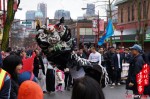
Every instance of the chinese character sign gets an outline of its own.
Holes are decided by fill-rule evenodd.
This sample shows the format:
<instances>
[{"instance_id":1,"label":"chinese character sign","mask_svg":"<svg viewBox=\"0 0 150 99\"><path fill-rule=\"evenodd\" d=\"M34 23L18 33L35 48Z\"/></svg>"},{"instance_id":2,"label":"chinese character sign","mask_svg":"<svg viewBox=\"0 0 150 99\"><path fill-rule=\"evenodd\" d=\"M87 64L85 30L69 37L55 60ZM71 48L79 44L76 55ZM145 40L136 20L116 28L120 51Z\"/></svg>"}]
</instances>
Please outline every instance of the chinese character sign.
<instances>
[{"instance_id":1,"label":"chinese character sign","mask_svg":"<svg viewBox=\"0 0 150 99\"><path fill-rule=\"evenodd\" d=\"M145 64L140 72L136 75L137 87L139 94L143 94L144 90L144 87L148 85L149 85L149 71L150 73L149 69L150 69L148 65L149 64Z\"/></svg>"},{"instance_id":2,"label":"chinese character sign","mask_svg":"<svg viewBox=\"0 0 150 99\"><path fill-rule=\"evenodd\" d=\"M97 28L98 24L97 26L97 20L93 20L92 24L93 22L93 32L97 32L98 29Z\"/></svg>"},{"instance_id":3,"label":"chinese character sign","mask_svg":"<svg viewBox=\"0 0 150 99\"><path fill-rule=\"evenodd\" d=\"M98 20L94 20L92 21L93 25L92 27L93 29L92 28L93 32L98 32ZM100 31L104 31L104 21L105 20L101 19L99 21L99 29Z\"/></svg>"}]
</instances>

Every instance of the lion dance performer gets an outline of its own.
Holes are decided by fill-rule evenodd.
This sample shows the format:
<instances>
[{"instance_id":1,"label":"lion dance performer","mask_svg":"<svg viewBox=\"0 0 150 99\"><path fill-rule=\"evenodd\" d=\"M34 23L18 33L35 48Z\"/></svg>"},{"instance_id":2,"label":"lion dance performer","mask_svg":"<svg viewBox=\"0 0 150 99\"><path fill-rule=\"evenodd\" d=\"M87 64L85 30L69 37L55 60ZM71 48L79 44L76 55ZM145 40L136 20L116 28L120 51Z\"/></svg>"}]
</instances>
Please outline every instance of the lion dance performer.
<instances>
[{"instance_id":1,"label":"lion dance performer","mask_svg":"<svg viewBox=\"0 0 150 99\"><path fill-rule=\"evenodd\" d=\"M77 71L81 68L83 68L86 74L87 75L95 79L99 83L101 87L105 87L107 85L108 79L107 73L105 68L101 66L97 65L93 66L88 60L81 58L74 52L75 43L73 38L71 38L71 33L70 29L66 26L64 24L64 19L62 16L59 23L54 25L50 24L49 24L47 28L44 26L40 28L36 29L38 30L38 34L36 36L36 40L39 46L42 50L42 51L46 56L48 60L49 61L54 64L56 64L59 69L64 70L64 68L73 68Z\"/></svg>"}]
</instances>

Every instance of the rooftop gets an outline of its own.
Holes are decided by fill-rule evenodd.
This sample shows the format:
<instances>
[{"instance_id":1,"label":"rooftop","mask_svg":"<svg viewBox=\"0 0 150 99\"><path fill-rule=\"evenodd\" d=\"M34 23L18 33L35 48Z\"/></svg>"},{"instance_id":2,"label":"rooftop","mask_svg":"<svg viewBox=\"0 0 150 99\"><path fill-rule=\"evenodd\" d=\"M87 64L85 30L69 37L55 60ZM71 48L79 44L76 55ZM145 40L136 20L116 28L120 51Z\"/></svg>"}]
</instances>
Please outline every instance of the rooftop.
<instances>
[{"instance_id":1,"label":"rooftop","mask_svg":"<svg viewBox=\"0 0 150 99\"><path fill-rule=\"evenodd\" d=\"M116 6L123 3L127 2L129 0L116 0L115 4Z\"/></svg>"}]
</instances>

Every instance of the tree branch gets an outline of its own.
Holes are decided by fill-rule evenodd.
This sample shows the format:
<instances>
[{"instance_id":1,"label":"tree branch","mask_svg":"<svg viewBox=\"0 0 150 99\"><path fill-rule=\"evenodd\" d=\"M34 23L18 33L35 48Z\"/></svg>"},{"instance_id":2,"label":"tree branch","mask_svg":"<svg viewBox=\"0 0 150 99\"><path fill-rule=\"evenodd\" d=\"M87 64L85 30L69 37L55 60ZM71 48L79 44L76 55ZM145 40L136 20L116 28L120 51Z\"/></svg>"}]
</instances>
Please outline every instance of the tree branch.
<instances>
[{"instance_id":1,"label":"tree branch","mask_svg":"<svg viewBox=\"0 0 150 99\"><path fill-rule=\"evenodd\" d=\"M20 4L20 0L18 0L17 8L18 8Z\"/></svg>"},{"instance_id":2,"label":"tree branch","mask_svg":"<svg viewBox=\"0 0 150 99\"><path fill-rule=\"evenodd\" d=\"M115 0L114 0L111 2L111 6L112 4Z\"/></svg>"}]
</instances>

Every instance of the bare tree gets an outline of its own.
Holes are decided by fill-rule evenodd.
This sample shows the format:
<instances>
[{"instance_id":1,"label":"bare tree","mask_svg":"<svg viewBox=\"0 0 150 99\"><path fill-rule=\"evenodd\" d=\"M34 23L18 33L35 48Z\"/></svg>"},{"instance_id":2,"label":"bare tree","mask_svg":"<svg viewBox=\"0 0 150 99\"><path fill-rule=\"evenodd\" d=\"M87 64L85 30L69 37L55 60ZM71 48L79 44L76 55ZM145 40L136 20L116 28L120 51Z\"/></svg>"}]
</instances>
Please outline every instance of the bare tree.
<instances>
[{"instance_id":1,"label":"bare tree","mask_svg":"<svg viewBox=\"0 0 150 99\"><path fill-rule=\"evenodd\" d=\"M142 14L142 10L141 12L142 8L142 5L144 5L143 2L144 4L143 0L130 0L134 5L135 3L134 7L135 5L137 9L136 8L137 12L136 14L137 16L137 25L136 23L134 24L138 27L136 29L137 43L142 45L143 50L144 48L144 42L146 33L148 26L148 12L150 4L150 0L146 0L145 3L146 1L145 9L143 7L143 12L145 10L145 14L143 20L141 16Z\"/></svg>"},{"instance_id":2,"label":"bare tree","mask_svg":"<svg viewBox=\"0 0 150 99\"><path fill-rule=\"evenodd\" d=\"M6 50L9 44L9 34L11 27L12 24L15 16L15 14L19 6L20 2L20 0L18 0L17 7L16 11L15 9L14 11L14 6L15 0L8 0L7 3L7 13L6 20L3 21L5 21L3 33L2 46L2 50Z\"/></svg>"}]
</instances>

